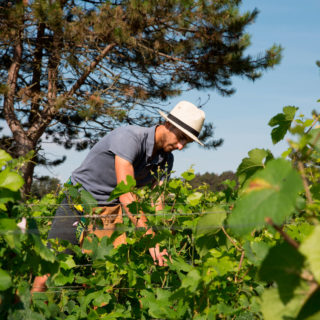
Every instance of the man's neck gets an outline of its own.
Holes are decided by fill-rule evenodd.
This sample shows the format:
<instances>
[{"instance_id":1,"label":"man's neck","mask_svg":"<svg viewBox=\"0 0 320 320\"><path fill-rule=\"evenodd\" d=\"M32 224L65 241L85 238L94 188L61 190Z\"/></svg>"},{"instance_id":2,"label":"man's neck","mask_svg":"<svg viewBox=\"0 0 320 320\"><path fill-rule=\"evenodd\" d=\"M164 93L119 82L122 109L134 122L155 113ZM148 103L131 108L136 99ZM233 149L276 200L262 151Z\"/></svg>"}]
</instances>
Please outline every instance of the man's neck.
<instances>
[{"instance_id":1,"label":"man's neck","mask_svg":"<svg viewBox=\"0 0 320 320\"><path fill-rule=\"evenodd\" d=\"M161 124L162 125L158 125L155 130L155 138L153 151L152 156L153 156L159 152L162 149L163 145L163 137L165 126Z\"/></svg>"}]
</instances>

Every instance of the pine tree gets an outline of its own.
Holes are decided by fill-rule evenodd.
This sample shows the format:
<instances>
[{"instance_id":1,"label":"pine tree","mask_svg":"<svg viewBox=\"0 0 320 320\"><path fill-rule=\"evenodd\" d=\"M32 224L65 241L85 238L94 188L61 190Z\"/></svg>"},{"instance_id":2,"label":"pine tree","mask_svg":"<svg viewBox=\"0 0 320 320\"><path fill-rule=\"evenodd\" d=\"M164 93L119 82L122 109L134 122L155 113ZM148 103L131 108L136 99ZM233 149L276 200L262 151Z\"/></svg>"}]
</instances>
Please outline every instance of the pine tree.
<instances>
[{"instance_id":1,"label":"pine tree","mask_svg":"<svg viewBox=\"0 0 320 320\"><path fill-rule=\"evenodd\" d=\"M149 125L158 121L157 109L162 108L166 99L181 94L182 90L193 89L213 88L223 95L233 94L231 76L245 77L253 80L261 76L261 72L280 62L281 48L275 45L256 58L244 53L250 42L250 37L245 31L246 26L254 21L258 11L240 13L241 0L192 1L188 0L133 0L129 1L75 0L18 0L6 1L0 0L0 56L1 61L0 82L2 117L11 129L12 136L2 136L0 147L5 149L15 157L22 156L35 149L34 158L23 169L26 185L25 193L29 192L36 163L43 138L68 148L75 146L78 151L91 145L107 132L122 123ZM211 139L213 133L212 126L209 122L204 132L208 147L222 143Z\"/></svg>"}]
</instances>

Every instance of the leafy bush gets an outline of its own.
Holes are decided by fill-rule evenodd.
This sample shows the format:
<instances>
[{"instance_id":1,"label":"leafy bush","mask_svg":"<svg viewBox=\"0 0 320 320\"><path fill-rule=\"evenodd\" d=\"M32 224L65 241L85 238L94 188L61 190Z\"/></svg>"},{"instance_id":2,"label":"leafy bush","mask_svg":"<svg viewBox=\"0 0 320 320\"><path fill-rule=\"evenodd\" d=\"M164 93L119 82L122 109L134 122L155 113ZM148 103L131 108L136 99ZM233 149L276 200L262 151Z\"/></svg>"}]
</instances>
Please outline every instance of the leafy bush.
<instances>
[{"instance_id":1,"label":"leafy bush","mask_svg":"<svg viewBox=\"0 0 320 320\"><path fill-rule=\"evenodd\" d=\"M320 266L320 253L317 245L320 239L319 219L320 201L319 175L320 129L316 126L319 116L314 114L313 119L294 118L297 108L287 107L270 121L274 144L283 139L287 132L291 133L290 147L280 159L275 159L269 150L253 149L239 166L237 171L239 186L235 187L235 182L227 181L225 191L211 192L206 185L192 189L191 182L195 175L192 169L182 174L181 179L173 179L153 189L145 188L137 190L133 179L118 185L111 196L116 197L129 191L137 194L138 200L129 207L137 216L141 210L148 216L149 223L156 233L156 237L144 236L144 230L136 229L126 217L123 225L119 227L112 237L99 239L93 235L84 241L83 248L90 252L85 254L78 246L51 241L51 250L46 247L46 234L49 229L55 209L62 197L46 196L40 200L35 199L22 202L18 195L23 182L17 170L21 164L21 160L14 160L4 152L0 152L0 163L4 169L0 175L0 266L1 318L21 319L201 319L316 319L320 313L319 300ZM79 192L77 187L66 186L75 205L82 205L86 219L84 225L99 219L92 215L92 200L87 193ZM165 268L155 265L147 250L157 243L167 249L171 258ZM51 274L47 282L47 292L30 294L30 290L35 275ZM152 205L161 194L165 196L165 209L156 214ZM115 249L111 242L124 231L128 242ZM74 256L63 253L66 247L74 251Z\"/></svg>"}]
</instances>

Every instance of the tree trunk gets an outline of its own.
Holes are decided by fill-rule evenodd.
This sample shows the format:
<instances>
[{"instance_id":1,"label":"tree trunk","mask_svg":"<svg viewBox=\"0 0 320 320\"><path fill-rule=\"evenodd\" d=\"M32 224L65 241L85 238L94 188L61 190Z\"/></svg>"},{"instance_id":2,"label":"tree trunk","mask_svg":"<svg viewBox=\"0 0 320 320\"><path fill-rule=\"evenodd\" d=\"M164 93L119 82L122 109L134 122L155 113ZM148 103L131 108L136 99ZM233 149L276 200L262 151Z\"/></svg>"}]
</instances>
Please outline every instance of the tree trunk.
<instances>
[{"instance_id":1,"label":"tree trunk","mask_svg":"<svg viewBox=\"0 0 320 320\"><path fill-rule=\"evenodd\" d=\"M36 163L33 161L27 161L29 162L25 163L22 169L23 177L25 181L25 183L22 189L22 197L24 198L30 194L33 178L34 171Z\"/></svg>"},{"instance_id":2,"label":"tree trunk","mask_svg":"<svg viewBox=\"0 0 320 320\"><path fill-rule=\"evenodd\" d=\"M20 30L17 34L17 38L14 47L14 56L8 72L7 86L8 90L4 96L4 107L3 107L5 119L10 129L13 134L14 142L9 151L15 158L26 155L35 148L36 142L32 141L28 136L17 117L14 110L15 96L16 92L18 75L22 56L22 42L21 37L23 31ZM25 182L22 192L24 196L30 192L35 163L34 161L26 162L21 169Z\"/></svg>"}]
</instances>

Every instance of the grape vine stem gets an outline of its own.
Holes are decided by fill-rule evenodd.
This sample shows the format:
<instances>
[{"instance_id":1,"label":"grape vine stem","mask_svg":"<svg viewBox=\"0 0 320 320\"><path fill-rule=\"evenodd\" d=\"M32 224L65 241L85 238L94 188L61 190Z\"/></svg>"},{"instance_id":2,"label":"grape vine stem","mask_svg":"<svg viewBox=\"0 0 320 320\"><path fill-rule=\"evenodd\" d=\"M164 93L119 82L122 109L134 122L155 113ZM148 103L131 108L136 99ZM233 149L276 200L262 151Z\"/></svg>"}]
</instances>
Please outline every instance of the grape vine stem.
<instances>
[{"instance_id":1,"label":"grape vine stem","mask_svg":"<svg viewBox=\"0 0 320 320\"><path fill-rule=\"evenodd\" d=\"M282 228L275 224L271 218L270 217L266 217L265 220L266 222L276 230L277 230L287 243L288 243L296 249L298 249L299 245L300 244L293 239L285 232L284 232Z\"/></svg>"}]
</instances>

